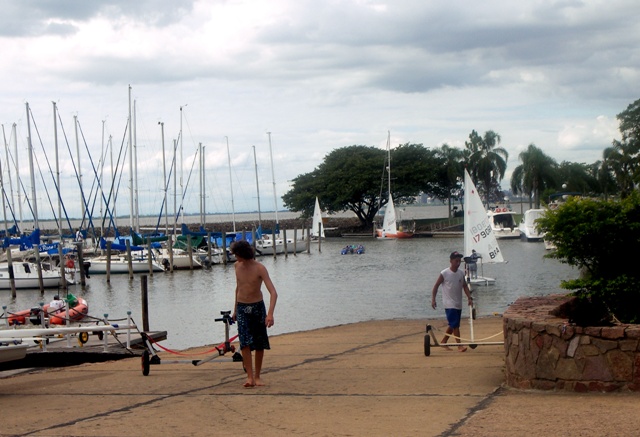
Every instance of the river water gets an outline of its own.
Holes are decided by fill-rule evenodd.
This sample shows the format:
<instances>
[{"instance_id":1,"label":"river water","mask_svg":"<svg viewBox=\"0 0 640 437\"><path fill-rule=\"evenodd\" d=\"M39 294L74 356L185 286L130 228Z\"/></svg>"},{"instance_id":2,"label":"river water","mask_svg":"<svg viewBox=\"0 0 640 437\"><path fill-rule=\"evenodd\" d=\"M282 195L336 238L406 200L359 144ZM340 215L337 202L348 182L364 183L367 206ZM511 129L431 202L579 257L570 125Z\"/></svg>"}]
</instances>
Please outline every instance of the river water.
<instances>
[{"instance_id":1,"label":"river water","mask_svg":"<svg viewBox=\"0 0 640 437\"><path fill-rule=\"evenodd\" d=\"M319 251L317 243L312 244L310 251L295 255L258 258L268 269L279 294L275 316L276 325L269 332L274 335L362 321L386 319L425 319L445 316L439 299L436 311L429 306L431 289L440 271L448 266L448 254L455 250L462 251L463 237L419 238L407 240L377 240L370 238L336 238L323 241ZM217 265L205 270L158 273L148 277L150 329L168 331L168 339L162 344L168 348L179 349L217 343L223 340L224 326L213 321L224 310L231 310L234 302L235 279L234 268L232 264L225 266ZM578 271L555 260L543 258L546 253L543 243L528 243L517 240L501 240L500 244L506 263L479 266L477 273L496 278L495 285L473 287L478 316L501 313L520 296L542 295L561 292L560 281L578 277ZM108 313L109 319L123 319L129 310L141 328L141 279L138 275L131 281L127 275L112 275L109 285L104 275L92 275L84 291L79 285L71 286L69 291L88 300L89 314L98 318ZM49 302L57 290L47 290L43 297L38 290L18 290L16 299L12 301L9 290L1 290L0 303L11 311L29 308L42 301ZM362 255L340 255L340 249L347 244L364 244L367 252Z\"/></svg>"}]
</instances>

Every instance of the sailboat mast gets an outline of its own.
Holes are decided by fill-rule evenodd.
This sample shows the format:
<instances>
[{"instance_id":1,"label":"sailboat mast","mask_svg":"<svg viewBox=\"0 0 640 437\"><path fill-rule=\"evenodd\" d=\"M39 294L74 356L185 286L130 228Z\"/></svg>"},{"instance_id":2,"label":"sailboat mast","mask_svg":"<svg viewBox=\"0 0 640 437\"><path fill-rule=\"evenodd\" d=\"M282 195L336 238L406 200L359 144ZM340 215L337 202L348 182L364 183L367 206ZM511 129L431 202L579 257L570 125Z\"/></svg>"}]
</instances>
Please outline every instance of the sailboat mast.
<instances>
[{"instance_id":1,"label":"sailboat mast","mask_svg":"<svg viewBox=\"0 0 640 437\"><path fill-rule=\"evenodd\" d=\"M261 225L261 215L260 196L259 189L258 174L258 170L256 156L256 152L255 145L252 146L253 150L254 160L255 173L256 183L257 193L258 215L258 227L262 226Z\"/></svg>"},{"instance_id":2,"label":"sailboat mast","mask_svg":"<svg viewBox=\"0 0 640 437\"><path fill-rule=\"evenodd\" d=\"M59 237L62 243L62 219L61 221L62 213L62 206L60 184L60 177L59 160L58 145L57 122L57 106L55 101L53 101L53 115L54 137L55 156L56 176L57 191L58 205L58 231Z\"/></svg>"},{"instance_id":3,"label":"sailboat mast","mask_svg":"<svg viewBox=\"0 0 640 437\"><path fill-rule=\"evenodd\" d=\"M19 215L20 227L21 231L24 228L22 206L20 183L19 167L18 158L17 133L16 125L15 122L12 126L12 132L14 144L15 170L16 168L16 186L17 200Z\"/></svg>"},{"instance_id":4,"label":"sailboat mast","mask_svg":"<svg viewBox=\"0 0 640 437\"><path fill-rule=\"evenodd\" d=\"M76 149L77 163L80 193L81 209L82 217L83 221L85 217L85 208L83 190L82 175L80 157L79 137L78 130L78 123L77 115L74 115L74 123L75 133Z\"/></svg>"},{"instance_id":5,"label":"sailboat mast","mask_svg":"<svg viewBox=\"0 0 640 437\"><path fill-rule=\"evenodd\" d=\"M275 218L276 226L278 223L278 213L277 215L278 208L277 204L276 185L274 169L272 150L271 137L271 132L267 132L269 140L269 147L271 167L272 177L273 191L275 211Z\"/></svg>"},{"instance_id":6,"label":"sailboat mast","mask_svg":"<svg viewBox=\"0 0 640 437\"><path fill-rule=\"evenodd\" d=\"M134 229L134 222L133 218L134 214L134 207L133 166L133 136L132 131L133 127L132 116L131 93L131 86L129 85L128 93L129 109L129 116L128 120L129 124L129 134L128 138L129 152L129 182L130 204L130 217L129 224L131 229Z\"/></svg>"},{"instance_id":7,"label":"sailboat mast","mask_svg":"<svg viewBox=\"0 0 640 437\"><path fill-rule=\"evenodd\" d=\"M390 131L388 131L387 150L387 162L388 186L388 190L389 198L391 195L391 167L390 146Z\"/></svg>"},{"instance_id":8,"label":"sailboat mast","mask_svg":"<svg viewBox=\"0 0 640 437\"><path fill-rule=\"evenodd\" d=\"M177 140L174 139L173 144L173 166L174 172L173 176L174 186L173 194L174 192L173 213L173 234L176 235L177 213L177 175L175 174L176 170L176 160L177 144Z\"/></svg>"},{"instance_id":9,"label":"sailboat mast","mask_svg":"<svg viewBox=\"0 0 640 437\"><path fill-rule=\"evenodd\" d=\"M235 212L234 199L232 179L231 162L229 147L228 137L226 136L225 135L227 151L228 159L229 174L230 184L231 197L232 213L233 231L235 234L236 230Z\"/></svg>"},{"instance_id":10,"label":"sailboat mast","mask_svg":"<svg viewBox=\"0 0 640 437\"><path fill-rule=\"evenodd\" d=\"M3 134L5 149L5 167L7 171L7 179L9 182L9 188L10 196L8 196L8 200L13 204L14 200L14 196L13 187L11 176L11 167L9 157L9 145L6 139L6 133L5 135L4 124L3 127ZM15 135L15 122L12 128L12 135ZM14 219L15 221L15 216Z\"/></svg>"},{"instance_id":11,"label":"sailboat mast","mask_svg":"<svg viewBox=\"0 0 640 437\"><path fill-rule=\"evenodd\" d=\"M137 126L136 113L137 115L136 106L136 100L134 100L133 105L133 146L132 150L134 162L134 173L133 177L134 189L135 226L136 232L140 233L139 224L139 201L138 180L137 167L138 169L137 156Z\"/></svg>"},{"instance_id":12,"label":"sailboat mast","mask_svg":"<svg viewBox=\"0 0 640 437\"><path fill-rule=\"evenodd\" d=\"M206 165L205 158L205 150L206 146L202 146L201 159L201 169L202 191L202 218L201 222L203 227L206 226L206 180L205 163Z\"/></svg>"},{"instance_id":13,"label":"sailboat mast","mask_svg":"<svg viewBox=\"0 0 640 437\"><path fill-rule=\"evenodd\" d=\"M30 113L29 105L27 101L26 105L27 125L28 135L27 139L28 147L28 152L30 172L30 177L32 192L33 203L34 225L35 229L39 228L36 193L35 184L35 179L33 163L33 150L31 138Z\"/></svg>"},{"instance_id":14,"label":"sailboat mast","mask_svg":"<svg viewBox=\"0 0 640 437\"><path fill-rule=\"evenodd\" d=\"M185 194L184 189L185 191L183 180L183 120L183 108L185 105L180 107L180 184L181 196L180 211L180 215L181 223L184 223L184 205L181 203L184 202Z\"/></svg>"},{"instance_id":15,"label":"sailboat mast","mask_svg":"<svg viewBox=\"0 0 640 437\"><path fill-rule=\"evenodd\" d=\"M200 224L204 226L204 168L203 151L204 149L200 141L198 149L199 153L199 177L200 199Z\"/></svg>"},{"instance_id":16,"label":"sailboat mast","mask_svg":"<svg viewBox=\"0 0 640 437\"><path fill-rule=\"evenodd\" d=\"M168 184L166 176L166 171L165 148L164 125L164 122L157 122L161 127L161 141L162 145L163 167L164 203L165 217L165 235L169 234L168 233L168 213L167 194Z\"/></svg>"}]
</instances>

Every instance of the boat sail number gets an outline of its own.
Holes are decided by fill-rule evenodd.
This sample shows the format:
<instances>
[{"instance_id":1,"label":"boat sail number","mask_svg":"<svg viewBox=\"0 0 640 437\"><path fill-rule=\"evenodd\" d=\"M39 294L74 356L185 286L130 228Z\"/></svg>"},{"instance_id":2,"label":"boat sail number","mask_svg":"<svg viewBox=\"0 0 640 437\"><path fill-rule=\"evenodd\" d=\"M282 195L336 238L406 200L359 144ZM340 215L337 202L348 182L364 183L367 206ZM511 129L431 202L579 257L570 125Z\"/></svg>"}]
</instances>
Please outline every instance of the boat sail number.
<instances>
[{"instance_id":1,"label":"boat sail number","mask_svg":"<svg viewBox=\"0 0 640 437\"><path fill-rule=\"evenodd\" d=\"M492 230L491 225L488 220L483 220L479 225L475 226L471 229L472 237L474 243L477 243L484 239L488 237L492 234ZM489 254L490 259L495 259L497 255L500 251L499 247L489 247L488 256Z\"/></svg>"}]
</instances>

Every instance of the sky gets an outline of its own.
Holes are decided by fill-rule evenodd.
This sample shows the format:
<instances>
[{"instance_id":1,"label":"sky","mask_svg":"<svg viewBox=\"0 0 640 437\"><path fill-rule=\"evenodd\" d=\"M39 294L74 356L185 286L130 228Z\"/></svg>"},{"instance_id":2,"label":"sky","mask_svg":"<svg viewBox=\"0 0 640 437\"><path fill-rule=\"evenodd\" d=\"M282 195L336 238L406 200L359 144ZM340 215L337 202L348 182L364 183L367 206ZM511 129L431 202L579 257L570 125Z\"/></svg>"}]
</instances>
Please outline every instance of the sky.
<instances>
[{"instance_id":1,"label":"sky","mask_svg":"<svg viewBox=\"0 0 640 437\"><path fill-rule=\"evenodd\" d=\"M59 168L61 198L68 216L78 217L82 212L79 178L87 199L100 177L105 195L114 187L117 215L129 215L133 185L140 214L160 214L166 189L170 216L184 191L184 212L198 214L203 203L207 213L257 211L272 211L295 177L313 171L333 149L355 145L384 147L390 131L392 148L407 142L433 148L446 144L462 148L471 131L496 131L509 155L505 189L520 154L532 142L559 163L563 161L594 163L619 135L616 116L640 96L640 5L636 0L488 1L360 0L191 0L19 1L1 0L0 33L0 115L6 147L0 154L4 186L16 216L31 217L24 195L17 201L18 179L30 200L36 191L38 217L51 218L58 210L54 182ZM134 171L129 165L127 122L130 110L133 114ZM33 152L34 184L29 167L29 127ZM204 177L200 178L199 144L203 144ZM177 181L168 178L175 151ZM54 101L59 115L54 127ZM57 161L54 128L58 133ZM98 203L88 208L99 214Z\"/></svg>"}]
</instances>

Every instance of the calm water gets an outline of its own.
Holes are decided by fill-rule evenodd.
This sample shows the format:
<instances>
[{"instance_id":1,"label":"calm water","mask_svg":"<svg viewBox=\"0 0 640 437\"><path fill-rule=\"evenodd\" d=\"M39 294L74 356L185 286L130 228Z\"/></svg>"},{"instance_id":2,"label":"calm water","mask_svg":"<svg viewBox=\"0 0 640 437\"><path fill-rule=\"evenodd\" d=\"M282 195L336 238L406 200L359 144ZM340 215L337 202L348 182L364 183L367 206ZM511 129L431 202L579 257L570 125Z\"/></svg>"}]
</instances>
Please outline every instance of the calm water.
<instances>
[{"instance_id":1,"label":"calm water","mask_svg":"<svg viewBox=\"0 0 640 437\"><path fill-rule=\"evenodd\" d=\"M402 241L340 238L322 242L321 253L314 244L309 254L258 258L268 269L279 293L275 317L276 325L269 331L272 335L369 320L402 318L417 319L444 317L440 299L438 310L430 308L430 292L439 272L448 265L448 254L454 250L462 250L463 238L416 239ZM178 349L216 343L223 340L224 326L213 321L224 310L231 310L234 302L235 279L233 265L220 266L207 270L160 273L148 278L150 325L151 330L168 330L168 339L163 346ZM543 258L546 252L542 243L527 243L516 240L505 240L500 242L506 264L484 265L484 276L496 277L496 285L476 287L474 292L479 316L504 312L508 305L520 296L541 295L559 292L560 281L577 277L577 270L553 260ZM99 318L107 313L110 319L123 319L130 310L135 321L141 326L141 296L139 275L130 281L127 275L112 275L109 285L104 275L92 275L85 290L75 285L69 291L88 300L91 315ZM18 290L16 300L12 301L9 290L1 290L0 303L10 310L20 310L35 306L41 301L48 302L57 291L48 289L42 298L38 290ZM347 244L363 243L366 247L365 255L340 255L340 249Z\"/></svg>"}]
</instances>

